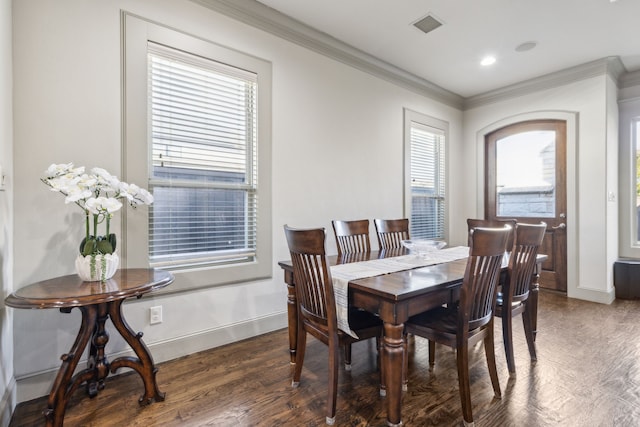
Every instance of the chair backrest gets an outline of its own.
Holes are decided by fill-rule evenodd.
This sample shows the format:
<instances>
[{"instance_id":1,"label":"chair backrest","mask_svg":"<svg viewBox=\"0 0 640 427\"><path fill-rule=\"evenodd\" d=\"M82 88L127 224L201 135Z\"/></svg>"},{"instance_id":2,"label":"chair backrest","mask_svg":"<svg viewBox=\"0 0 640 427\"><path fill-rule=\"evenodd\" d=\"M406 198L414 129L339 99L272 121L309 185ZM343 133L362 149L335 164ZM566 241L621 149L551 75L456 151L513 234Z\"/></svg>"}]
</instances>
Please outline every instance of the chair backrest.
<instances>
[{"instance_id":1,"label":"chair backrest","mask_svg":"<svg viewBox=\"0 0 640 427\"><path fill-rule=\"evenodd\" d=\"M398 248L402 248L402 240L406 240L409 239L409 221L406 217L402 219L393 219L389 220L379 219L374 219L374 223L376 231L379 247L380 250Z\"/></svg>"},{"instance_id":2,"label":"chair backrest","mask_svg":"<svg viewBox=\"0 0 640 427\"><path fill-rule=\"evenodd\" d=\"M511 232L508 239L507 244L507 251L511 251L513 247L514 241L514 235L513 235L517 221L514 219L473 219L469 218L471 219L467 219L468 230L478 227L493 228L501 228L507 225L511 226Z\"/></svg>"},{"instance_id":3,"label":"chair backrest","mask_svg":"<svg viewBox=\"0 0 640 427\"><path fill-rule=\"evenodd\" d=\"M459 330L464 333L487 324L491 319L495 309L497 284L499 280L503 255L504 255L508 238L511 231L509 225L502 228L485 228L479 227L471 229L469 233L470 247L470 253L467 263L460 296L460 307Z\"/></svg>"},{"instance_id":4,"label":"chair backrest","mask_svg":"<svg viewBox=\"0 0 640 427\"><path fill-rule=\"evenodd\" d=\"M325 245L325 228L307 229L295 229L285 225L284 229L292 261L298 308L298 312L302 319L312 323L326 332L331 329L337 331L337 318L332 279L326 258Z\"/></svg>"},{"instance_id":5,"label":"chair backrest","mask_svg":"<svg viewBox=\"0 0 640 427\"><path fill-rule=\"evenodd\" d=\"M336 240L338 252L338 255L360 252L370 252L371 248L369 234L369 222L368 218L363 220L344 221L338 220L333 220L332 223Z\"/></svg>"},{"instance_id":6,"label":"chair backrest","mask_svg":"<svg viewBox=\"0 0 640 427\"><path fill-rule=\"evenodd\" d=\"M507 289L503 288L503 294L507 297L509 302L514 301L522 301L527 299L529 292L530 284L536 263L537 254L545 234L546 228L546 223L542 222L539 224L533 224L517 223L514 233L515 237L515 243L509 259Z\"/></svg>"}]
</instances>

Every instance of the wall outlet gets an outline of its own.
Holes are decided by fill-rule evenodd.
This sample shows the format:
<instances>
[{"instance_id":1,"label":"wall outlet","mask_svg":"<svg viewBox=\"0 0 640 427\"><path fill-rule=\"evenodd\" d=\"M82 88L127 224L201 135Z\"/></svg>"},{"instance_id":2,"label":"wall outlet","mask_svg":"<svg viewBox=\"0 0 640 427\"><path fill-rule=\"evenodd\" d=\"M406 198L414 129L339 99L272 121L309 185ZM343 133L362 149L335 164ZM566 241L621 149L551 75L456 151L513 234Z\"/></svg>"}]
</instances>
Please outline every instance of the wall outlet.
<instances>
[{"instance_id":1,"label":"wall outlet","mask_svg":"<svg viewBox=\"0 0 640 427\"><path fill-rule=\"evenodd\" d=\"M162 306L154 306L156 307L151 307L149 310L150 320L150 325L162 323Z\"/></svg>"}]
</instances>

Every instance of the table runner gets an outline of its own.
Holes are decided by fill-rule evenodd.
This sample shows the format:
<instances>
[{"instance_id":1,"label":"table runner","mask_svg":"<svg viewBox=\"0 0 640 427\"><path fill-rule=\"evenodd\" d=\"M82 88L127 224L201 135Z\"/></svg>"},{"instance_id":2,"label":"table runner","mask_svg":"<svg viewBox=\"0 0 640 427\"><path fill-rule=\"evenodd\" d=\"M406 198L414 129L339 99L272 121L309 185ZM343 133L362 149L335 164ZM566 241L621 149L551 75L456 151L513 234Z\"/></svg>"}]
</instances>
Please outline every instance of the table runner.
<instances>
[{"instance_id":1,"label":"table runner","mask_svg":"<svg viewBox=\"0 0 640 427\"><path fill-rule=\"evenodd\" d=\"M348 321L348 283L353 280L377 276L407 270L443 263L465 258L469 256L469 247L461 246L431 252L426 255L419 256L414 254L337 265L330 267L333 283L336 305L338 328L356 338L356 334L350 329Z\"/></svg>"}]
</instances>

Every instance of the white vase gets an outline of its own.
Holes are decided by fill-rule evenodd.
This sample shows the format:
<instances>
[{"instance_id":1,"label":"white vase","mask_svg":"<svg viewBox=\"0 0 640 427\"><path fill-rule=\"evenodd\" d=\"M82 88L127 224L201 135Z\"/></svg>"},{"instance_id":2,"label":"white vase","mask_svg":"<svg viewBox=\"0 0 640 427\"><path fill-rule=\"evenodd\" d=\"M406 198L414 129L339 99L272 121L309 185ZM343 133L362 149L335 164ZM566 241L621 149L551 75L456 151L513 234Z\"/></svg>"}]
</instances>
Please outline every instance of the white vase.
<instances>
[{"instance_id":1,"label":"white vase","mask_svg":"<svg viewBox=\"0 0 640 427\"><path fill-rule=\"evenodd\" d=\"M104 255L100 254L83 256L84 255L78 255L75 262L76 271L79 277L84 281L105 281L111 278L115 273L119 267L119 258L116 252Z\"/></svg>"}]
</instances>

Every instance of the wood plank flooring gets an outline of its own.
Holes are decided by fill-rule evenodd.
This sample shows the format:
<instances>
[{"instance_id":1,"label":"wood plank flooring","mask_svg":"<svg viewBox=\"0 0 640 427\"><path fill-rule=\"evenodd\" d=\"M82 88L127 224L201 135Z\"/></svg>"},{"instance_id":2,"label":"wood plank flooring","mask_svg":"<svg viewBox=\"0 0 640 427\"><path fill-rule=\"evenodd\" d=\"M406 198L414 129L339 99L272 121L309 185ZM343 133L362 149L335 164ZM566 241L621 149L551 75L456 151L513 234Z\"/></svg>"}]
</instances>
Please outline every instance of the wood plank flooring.
<instances>
[{"instance_id":1,"label":"wood plank flooring","mask_svg":"<svg viewBox=\"0 0 640 427\"><path fill-rule=\"evenodd\" d=\"M515 350L517 377L509 378L501 339L501 322L496 320L496 353L503 399L494 399L481 343L470 351L473 413L477 426L640 426L640 301L615 301L611 306L570 299L563 295L544 291L540 295L540 309L537 340L538 362L534 365L530 362L520 319L515 319ZM138 375L129 373L108 379L104 390L94 399L86 398L83 388L76 392L66 413L65 426L324 426L327 383L327 351L325 346L310 338L300 386L297 390L290 387L292 367L289 363L287 331L281 330L244 341L194 354L159 365L158 379L160 390L166 392L166 400L141 408L136 401L144 389ZM438 346L435 370L429 374L427 342L418 337L410 341L409 390L403 395L403 421L405 426L456 426L462 423L454 351ZM385 400L378 393L379 375L372 341L353 345L353 371L340 370L336 426L386 426ZM46 396L17 406L10 427L45 425L40 411L46 406Z\"/></svg>"}]
</instances>

